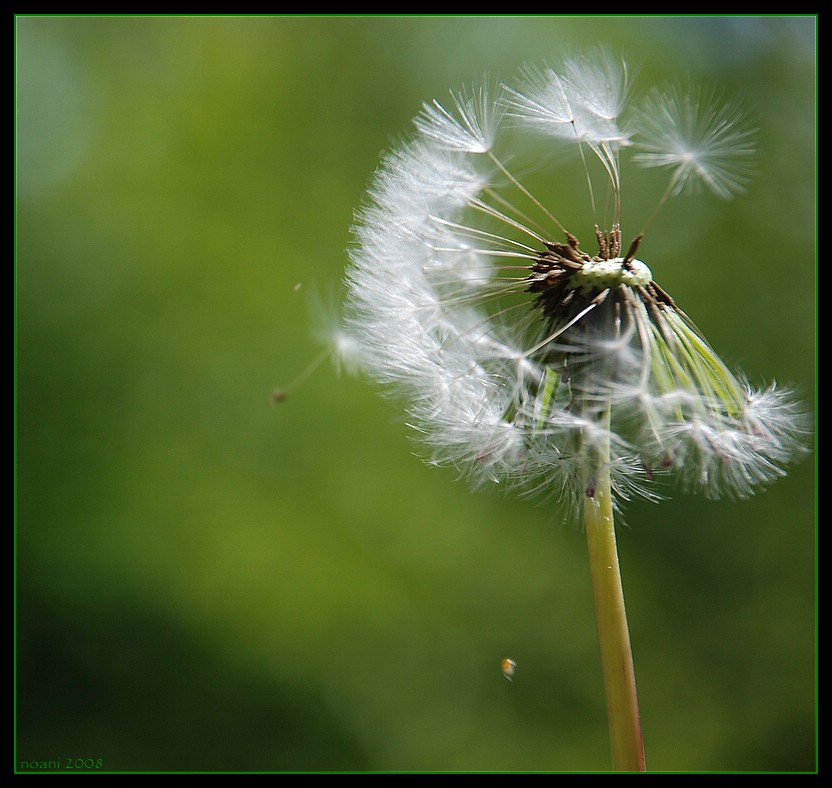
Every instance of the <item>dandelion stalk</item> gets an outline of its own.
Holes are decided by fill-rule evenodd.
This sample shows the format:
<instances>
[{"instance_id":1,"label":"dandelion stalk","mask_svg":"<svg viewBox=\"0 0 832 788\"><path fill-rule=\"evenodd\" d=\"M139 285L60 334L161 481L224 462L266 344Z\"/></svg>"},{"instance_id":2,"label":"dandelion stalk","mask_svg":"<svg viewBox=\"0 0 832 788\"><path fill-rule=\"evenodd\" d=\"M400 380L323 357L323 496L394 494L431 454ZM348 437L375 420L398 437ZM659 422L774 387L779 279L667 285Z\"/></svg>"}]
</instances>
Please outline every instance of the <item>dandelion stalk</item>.
<instances>
[{"instance_id":1,"label":"dandelion stalk","mask_svg":"<svg viewBox=\"0 0 832 788\"><path fill-rule=\"evenodd\" d=\"M607 444L606 458L599 458L599 472L593 495L585 506L584 519L606 698L613 764L616 771L645 772L645 760L631 647L615 536L613 503L609 474L609 448Z\"/></svg>"}]
</instances>

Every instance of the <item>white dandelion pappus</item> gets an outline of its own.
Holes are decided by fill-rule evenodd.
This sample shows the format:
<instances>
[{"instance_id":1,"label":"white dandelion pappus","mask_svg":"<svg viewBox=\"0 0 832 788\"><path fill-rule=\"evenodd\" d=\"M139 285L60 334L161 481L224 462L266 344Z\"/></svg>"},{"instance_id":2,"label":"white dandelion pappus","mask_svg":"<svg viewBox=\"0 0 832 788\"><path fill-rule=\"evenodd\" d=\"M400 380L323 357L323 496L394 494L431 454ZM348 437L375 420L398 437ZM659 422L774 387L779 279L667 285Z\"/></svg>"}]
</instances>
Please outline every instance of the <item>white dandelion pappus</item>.
<instances>
[{"instance_id":1,"label":"white dandelion pappus","mask_svg":"<svg viewBox=\"0 0 832 788\"><path fill-rule=\"evenodd\" d=\"M408 398L410 422L431 451L430 461L457 466L476 483L491 481L552 492L578 511L593 494L597 478L608 473L617 501L633 496L655 498L654 476L672 475L685 487L715 496L745 497L784 473L786 464L802 449L799 409L788 391L773 387L757 393L728 369L672 298L655 282L651 268L636 257L642 232L624 247L620 225L620 156L631 151L639 165L671 169L667 198L698 182L723 198L741 189L752 139L734 108L717 104L715 93L654 92L622 122L631 94L627 68L606 53L522 73L519 86L479 87L452 93L450 103L428 102L415 119L415 136L386 155L375 175L367 203L357 218L349 270L346 330L360 343L364 371ZM590 165L593 157L601 162L611 219L602 228L593 216L593 252L588 252L512 171L519 154L542 143L577 147L584 161L592 211L597 211ZM560 199L573 198L564 187Z\"/></svg>"}]
</instances>

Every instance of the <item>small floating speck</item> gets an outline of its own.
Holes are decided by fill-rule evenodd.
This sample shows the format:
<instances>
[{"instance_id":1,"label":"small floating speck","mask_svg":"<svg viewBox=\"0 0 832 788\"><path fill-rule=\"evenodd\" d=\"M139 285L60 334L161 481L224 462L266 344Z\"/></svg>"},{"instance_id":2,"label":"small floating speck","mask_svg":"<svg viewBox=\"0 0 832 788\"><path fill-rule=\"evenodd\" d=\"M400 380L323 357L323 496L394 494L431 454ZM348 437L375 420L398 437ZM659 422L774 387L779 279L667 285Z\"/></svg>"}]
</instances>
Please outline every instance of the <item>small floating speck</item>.
<instances>
[{"instance_id":1,"label":"small floating speck","mask_svg":"<svg viewBox=\"0 0 832 788\"><path fill-rule=\"evenodd\" d=\"M515 674L516 670L516 662L511 659L507 658L502 660L501 664L501 668L504 676L510 681L512 680Z\"/></svg>"}]
</instances>

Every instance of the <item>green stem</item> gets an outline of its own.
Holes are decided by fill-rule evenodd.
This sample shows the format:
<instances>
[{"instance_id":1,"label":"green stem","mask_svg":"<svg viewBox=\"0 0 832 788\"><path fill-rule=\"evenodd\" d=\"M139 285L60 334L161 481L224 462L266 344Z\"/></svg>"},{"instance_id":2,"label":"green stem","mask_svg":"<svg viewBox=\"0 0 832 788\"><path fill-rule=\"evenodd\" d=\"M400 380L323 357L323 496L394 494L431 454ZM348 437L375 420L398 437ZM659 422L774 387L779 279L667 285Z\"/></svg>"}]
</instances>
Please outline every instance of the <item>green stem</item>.
<instances>
[{"instance_id":1,"label":"green stem","mask_svg":"<svg viewBox=\"0 0 832 788\"><path fill-rule=\"evenodd\" d=\"M587 496L585 504L585 525L605 688L614 769L618 771L642 772L646 771L632 655L616 544L609 472L609 447L605 461L600 462L592 496Z\"/></svg>"}]
</instances>

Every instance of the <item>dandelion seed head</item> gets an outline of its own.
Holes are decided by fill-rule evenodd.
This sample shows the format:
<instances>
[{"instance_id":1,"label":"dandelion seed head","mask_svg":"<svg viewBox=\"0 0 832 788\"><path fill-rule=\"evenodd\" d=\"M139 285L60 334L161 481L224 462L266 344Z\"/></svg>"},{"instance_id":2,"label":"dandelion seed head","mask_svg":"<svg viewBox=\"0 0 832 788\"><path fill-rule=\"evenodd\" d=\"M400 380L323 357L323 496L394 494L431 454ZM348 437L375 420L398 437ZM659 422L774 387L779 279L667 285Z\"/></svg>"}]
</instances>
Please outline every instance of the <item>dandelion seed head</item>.
<instances>
[{"instance_id":1,"label":"dandelion seed head","mask_svg":"<svg viewBox=\"0 0 832 788\"><path fill-rule=\"evenodd\" d=\"M666 88L631 108L632 74L623 62L601 51L553 65L523 69L516 84L468 88L452 93L450 100L427 102L415 119L415 134L383 157L355 223L348 273L343 355L408 403L408 420L432 463L455 466L474 484L495 483L555 497L576 515L594 498L598 478L609 478L617 504L635 497L657 500L663 479L710 496L745 497L781 476L800 450L805 433L792 392L773 386L756 391L727 367L672 297L661 288L643 257L643 231L626 238L619 219L622 191L619 161L628 152L643 166L668 171L667 198L700 184L722 197L736 193L745 182L753 138L736 105L719 103L717 92ZM585 161L586 183L559 184L554 201L586 200L588 247L559 222L557 205L533 193L510 168L515 153L500 153L504 135L524 153L540 149L539 161L548 163L547 144L573 145ZM611 194L609 217L598 216L595 192Z\"/></svg>"}]
</instances>

